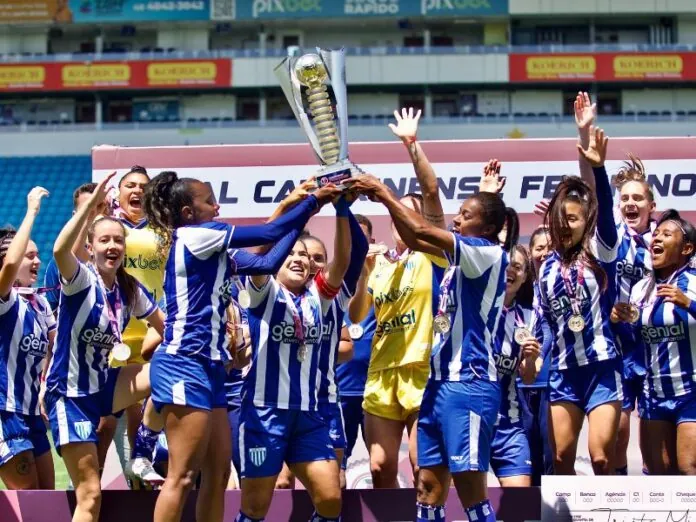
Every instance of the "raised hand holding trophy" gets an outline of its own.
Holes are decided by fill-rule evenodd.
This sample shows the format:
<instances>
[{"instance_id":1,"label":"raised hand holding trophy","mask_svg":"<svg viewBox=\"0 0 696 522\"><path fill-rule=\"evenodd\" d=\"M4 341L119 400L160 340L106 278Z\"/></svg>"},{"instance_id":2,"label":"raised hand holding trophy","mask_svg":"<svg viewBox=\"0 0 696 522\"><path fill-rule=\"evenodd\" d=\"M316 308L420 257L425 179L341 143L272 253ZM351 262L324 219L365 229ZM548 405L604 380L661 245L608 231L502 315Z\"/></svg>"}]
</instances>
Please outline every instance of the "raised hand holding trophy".
<instances>
[{"instance_id":1,"label":"raised hand holding trophy","mask_svg":"<svg viewBox=\"0 0 696 522\"><path fill-rule=\"evenodd\" d=\"M344 180L363 172L348 159L347 118L347 97L345 77L345 54L343 50L326 50L317 48L317 53L305 54L297 58L288 56L276 67L274 71L289 102L295 116L306 135L322 167L316 177L317 186L322 186L332 182L341 188ZM336 102L336 115L334 112L328 90L329 82ZM311 117L311 122L305 110L302 87L305 87L304 94Z\"/></svg>"}]
</instances>

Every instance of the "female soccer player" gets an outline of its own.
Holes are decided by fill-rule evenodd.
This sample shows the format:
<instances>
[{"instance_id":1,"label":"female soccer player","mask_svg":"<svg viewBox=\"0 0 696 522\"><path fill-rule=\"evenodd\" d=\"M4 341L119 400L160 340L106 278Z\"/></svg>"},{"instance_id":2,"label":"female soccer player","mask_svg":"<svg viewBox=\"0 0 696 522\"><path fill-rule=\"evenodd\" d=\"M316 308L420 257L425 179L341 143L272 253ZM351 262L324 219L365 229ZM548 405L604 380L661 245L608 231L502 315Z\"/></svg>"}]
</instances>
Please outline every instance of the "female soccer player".
<instances>
[{"instance_id":1,"label":"female soccer player","mask_svg":"<svg viewBox=\"0 0 696 522\"><path fill-rule=\"evenodd\" d=\"M418 521L445 521L444 505L451 477L470 520L490 522L496 519L487 496L486 473L489 465L492 436L500 404L500 392L493 350L493 341L501 314L504 296L507 255L498 242L498 235L505 224L506 208L498 194L482 192L465 200L453 224L454 234L429 224L417 213L402 205L384 185L371 176L359 176L351 187L385 204L404 242L415 250L440 251L447 255L451 265L443 279L434 324L436 334L430 362L430 378L424 394L418 422Z\"/></svg>"},{"instance_id":2,"label":"female soccer player","mask_svg":"<svg viewBox=\"0 0 696 522\"><path fill-rule=\"evenodd\" d=\"M134 365L119 369L108 369L108 356L112 350L123 350L122 332L131 316L146 319L158 332L163 330L163 316L146 290L124 270L125 229L119 221L106 217L90 223L87 234L88 249L92 260L89 264L80 263L72 251L81 232L105 195L108 182L114 177L113 173L98 184L87 205L79 209L62 230L54 244L54 255L62 280L57 339L47 378L45 398L54 441L63 459L76 490L77 504L73 517L74 521L98 520L101 500L96 430L100 417L121 411L150 393L149 370L148 366Z\"/></svg>"},{"instance_id":3,"label":"female soccer player","mask_svg":"<svg viewBox=\"0 0 696 522\"><path fill-rule=\"evenodd\" d=\"M619 195L617 232L619 240L616 268L617 303L627 303L634 285L651 272L651 267L649 247L656 224L652 217L652 213L655 209L654 195L647 181L647 174L642 162L630 154L629 159L612 179L612 184L617 188ZM615 467L618 475L628 474L627 463L627 452L630 436L630 415L638 401L640 410L640 403L646 371L644 364L644 354L642 350L635 350L631 339L624 339L620 334L621 329L615 337L623 356L623 402L617 442ZM588 93L579 92L575 102L576 122L578 126L580 141L586 145L589 141L589 128L595 118L595 105L591 103ZM585 159L581 156L580 163L581 178L594 190L594 176Z\"/></svg>"},{"instance_id":4,"label":"female soccer player","mask_svg":"<svg viewBox=\"0 0 696 522\"><path fill-rule=\"evenodd\" d=\"M242 505L237 522L263 521L270 504L276 480L284 461L308 489L316 510L312 519L318 522L339 520L341 508L339 471L329 431L329 422L319 409L323 374L328 370L321 360L329 346L323 342L323 332L332 318L330 311L338 294L347 290L343 281L350 264L352 240L349 221L351 216L345 197L336 204L335 258L313 280L310 275L311 262L308 251L302 239L298 240L276 277L252 276L247 279L247 289L252 296L248 314L252 343L252 365L244 383L239 444L235 449L240 454L242 486ZM338 338L334 333L331 345L335 350ZM348 295L341 300L347 303Z\"/></svg>"},{"instance_id":5,"label":"female soccer player","mask_svg":"<svg viewBox=\"0 0 696 522\"><path fill-rule=\"evenodd\" d=\"M647 373L644 406L640 411L641 421L640 440L642 452L649 474L668 475L675 474L696 475L696 363L696 349L694 343L696 339L696 274L692 263L696 249L696 230L692 224L682 219L676 211L665 211L659 221L651 245L651 257L654 274L637 283L632 290L630 303L617 303L612 313L612 322L624 321L635 336L633 341L645 350Z\"/></svg>"},{"instance_id":6,"label":"female soccer player","mask_svg":"<svg viewBox=\"0 0 696 522\"><path fill-rule=\"evenodd\" d=\"M533 315L532 320L534 324L533 332L536 338L543 341L543 347L541 351L542 365L534 382L526 383L521 379L517 379L517 386L520 392L520 405L522 420L529 442L532 467L532 485L541 486L541 476L553 474L553 455L549 441L548 420L549 413L548 392L548 378L551 360L550 356L552 339L548 325L543 319L539 303L539 283L538 276L542 264L549 252L550 239L546 228L542 226L535 230L530 238L529 247L533 277Z\"/></svg>"},{"instance_id":7,"label":"female soccer player","mask_svg":"<svg viewBox=\"0 0 696 522\"><path fill-rule=\"evenodd\" d=\"M157 410L163 412L169 452L168 474L157 501L154 518L157 522L180 519L186 498L200 470L201 484L197 505L197 518L201 520L223 520L224 492L230 467L230 436L224 387L226 362L230 359L225 342L225 309L234 283L231 278L234 268L229 249L277 242L290 232L300 230L320 204L335 196L338 190L331 186L321 189L282 217L268 224L258 226L236 227L213 221L218 215L219 207L209 186L195 179L178 177L176 173L165 170L148 184L145 193L145 211L151 226L164 240L163 246L169 253L165 269L165 295L167 319L164 341L154 354L151 365L152 381L152 399Z\"/></svg>"},{"instance_id":8,"label":"female soccer player","mask_svg":"<svg viewBox=\"0 0 696 522\"><path fill-rule=\"evenodd\" d=\"M0 459L0 478L8 489L54 489L54 467L44 421L41 416L39 400L40 382L45 375L45 365L47 356L51 351L55 335L55 319L47 300L33 289L41 263L36 245L30 238L33 226L40 209L42 198L49 194L42 187L34 187L27 196L27 211L18 231L0 229L0 359L3 365L3 374L0 380L0 446L3 450Z\"/></svg>"},{"instance_id":9,"label":"female soccer player","mask_svg":"<svg viewBox=\"0 0 696 522\"><path fill-rule=\"evenodd\" d=\"M348 217L350 224L352 249L350 251L350 262L341 289L323 320L322 338L318 370L320 377L318 394L319 410L327 422L329 433L336 455L337 461L342 464L346 446L346 438L343 414L338 398L338 392L335 380L336 365L350 360L353 354L353 343L343 320L350 299L355 292L356 285L367 253L368 245L361 228L354 216L351 213ZM304 234L300 237L307 249L310 259L310 281L326 268L328 256L326 248L322 240L315 236ZM285 463L276 483L276 489L294 489L296 479ZM345 478L342 473L341 487L343 488Z\"/></svg>"},{"instance_id":10,"label":"female soccer player","mask_svg":"<svg viewBox=\"0 0 696 522\"><path fill-rule=\"evenodd\" d=\"M528 439L522 422L521 401L521 393L516 386L516 376L519 374L523 382L530 384L535 381L541 362L538 358L540 351L539 341L535 338L532 323L533 279L530 255L524 246L516 245L513 249L506 273L506 286L503 311L498 327L496 338L495 355L496 367L501 389L502 399L491 447L491 466L502 487L531 487L532 464Z\"/></svg>"},{"instance_id":11,"label":"female soccer player","mask_svg":"<svg viewBox=\"0 0 696 522\"><path fill-rule=\"evenodd\" d=\"M396 227L392 224L392 235L397 249L388 256L380 256L368 282L369 292L358 292L358 299L352 299L350 306L350 318L355 322L361 322L373 308L377 324L372 344L372 350L363 402L365 421L366 440L370 456L370 468L374 488L399 488L398 473L399 451L405 429L409 437L409 455L415 479L417 472L416 428L418 415L429 373L428 361L432 344L432 321L436 291L447 263L440 251L434 254L418 252L408 248ZM412 109L402 109L401 113L395 111L396 124L391 124L390 129L404 144L412 161L422 194L408 194L400 200L409 208L421 213L427 221L444 230L445 222L440 198L437 178L416 136L420 114Z\"/></svg>"},{"instance_id":12,"label":"female soccer player","mask_svg":"<svg viewBox=\"0 0 696 522\"><path fill-rule=\"evenodd\" d=\"M616 438L622 399L621 376L621 361L609 320L616 293L614 282L618 239L612 209L611 191L604 164L608 140L601 129L593 129L588 149L577 147L593 167L596 190L596 197L587 184L576 178L567 178L558 186L545 217L553 250L541 267L540 302L545 319L552 329L552 370L550 374L551 431L556 474L573 474L579 433L585 416L590 419L589 449L595 474L613 474Z\"/></svg>"},{"instance_id":13,"label":"female soccer player","mask_svg":"<svg viewBox=\"0 0 696 522\"><path fill-rule=\"evenodd\" d=\"M127 273L131 275L150 292L155 302L159 304L163 293L162 287L164 276L164 261L158 249L159 238L149 225L144 210L144 191L150 180L146 168L135 165L118 181L118 199L113 202L115 215L127 229L125 267ZM142 344L147 331L146 323L132 317L123 335L123 341L130 347L130 356L124 361L109 360L112 366L121 366L127 364L143 364L147 361L142 355ZM147 483L163 483L163 478L155 473L148 459L136 458L127 463L126 472L131 479L138 479ZM140 404L134 404L126 410L128 440L133 451L139 424L142 420L142 408ZM116 419L110 416L100 428L100 443L106 451L116 429ZM117 437L116 444L119 448L123 443L123 439Z\"/></svg>"}]
</instances>

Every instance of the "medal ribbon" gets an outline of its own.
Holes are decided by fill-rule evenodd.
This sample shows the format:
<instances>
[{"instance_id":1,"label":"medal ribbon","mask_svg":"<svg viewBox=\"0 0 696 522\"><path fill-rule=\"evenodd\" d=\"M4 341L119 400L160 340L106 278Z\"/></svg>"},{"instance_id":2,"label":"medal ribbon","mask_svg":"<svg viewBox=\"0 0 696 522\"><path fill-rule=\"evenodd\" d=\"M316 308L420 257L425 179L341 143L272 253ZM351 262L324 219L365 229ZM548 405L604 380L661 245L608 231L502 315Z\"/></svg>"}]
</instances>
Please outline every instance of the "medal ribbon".
<instances>
[{"instance_id":1,"label":"medal ribbon","mask_svg":"<svg viewBox=\"0 0 696 522\"><path fill-rule=\"evenodd\" d=\"M577 269L577 283L575 288L575 292L573 292L572 285L570 279L571 266L567 267L561 265L561 274L566 292L568 295L571 302L571 307L573 315L581 315L581 311L580 304L582 300L583 287L585 278L584 277L584 263L581 261L576 263Z\"/></svg>"},{"instance_id":2,"label":"medal ribbon","mask_svg":"<svg viewBox=\"0 0 696 522\"><path fill-rule=\"evenodd\" d=\"M447 315L447 309L449 302L449 286L454 276L457 267L451 266L447 271L444 276L440 286L440 291L437 316Z\"/></svg>"},{"instance_id":3,"label":"medal ribbon","mask_svg":"<svg viewBox=\"0 0 696 522\"><path fill-rule=\"evenodd\" d=\"M280 285L286 299L288 309L290 310L293 320L295 331L295 337L297 338L300 348L305 344L304 328L305 326L304 314L306 303L306 298L304 292L300 298L301 301L300 310L295 305L293 296L286 288Z\"/></svg>"},{"instance_id":4,"label":"medal ribbon","mask_svg":"<svg viewBox=\"0 0 696 522\"><path fill-rule=\"evenodd\" d=\"M25 297L35 311L40 314L44 314L43 313L38 304L36 297L37 294L41 294L60 289L60 285L53 287L15 287L17 294Z\"/></svg>"},{"instance_id":5,"label":"medal ribbon","mask_svg":"<svg viewBox=\"0 0 696 522\"><path fill-rule=\"evenodd\" d=\"M105 285L102 278L97 269L93 268L90 264L90 269L96 276L98 284L97 283L98 288L101 293L105 303L105 307L113 334L116 338L118 343L122 343L122 338L121 327L123 315L123 306L119 286L117 281L115 281L114 286L115 297L113 310L112 308Z\"/></svg>"}]
</instances>

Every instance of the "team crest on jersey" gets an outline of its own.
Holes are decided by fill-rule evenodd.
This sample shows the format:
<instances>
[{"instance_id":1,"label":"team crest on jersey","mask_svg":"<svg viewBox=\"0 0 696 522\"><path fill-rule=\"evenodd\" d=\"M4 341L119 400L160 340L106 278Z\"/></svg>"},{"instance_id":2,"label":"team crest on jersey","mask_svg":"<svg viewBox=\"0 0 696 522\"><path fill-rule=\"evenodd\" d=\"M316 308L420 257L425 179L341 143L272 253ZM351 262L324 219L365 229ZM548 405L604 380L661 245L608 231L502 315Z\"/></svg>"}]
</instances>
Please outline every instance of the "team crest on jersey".
<instances>
[{"instance_id":1,"label":"team crest on jersey","mask_svg":"<svg viewBox=\"0 0 696 522\"><path fill-rule=\"evenodd\" d=\"M89 421L78 421L73 424L75 432L81 440L85 440L89 437L92 432L92 423Z\"/></svg>"},{"instance_id":2,"label":"team crest on jersey","mask_svg":"<svg viewBox=\"0 0 696 522\"><path fill-rule=\"evenodd\" d=\"M265 447L259 447L255 448L250 448L249 453L250 459L255 466L259 467L262 465L266 458L267 451Z\"/></svg>"}]
</instances>

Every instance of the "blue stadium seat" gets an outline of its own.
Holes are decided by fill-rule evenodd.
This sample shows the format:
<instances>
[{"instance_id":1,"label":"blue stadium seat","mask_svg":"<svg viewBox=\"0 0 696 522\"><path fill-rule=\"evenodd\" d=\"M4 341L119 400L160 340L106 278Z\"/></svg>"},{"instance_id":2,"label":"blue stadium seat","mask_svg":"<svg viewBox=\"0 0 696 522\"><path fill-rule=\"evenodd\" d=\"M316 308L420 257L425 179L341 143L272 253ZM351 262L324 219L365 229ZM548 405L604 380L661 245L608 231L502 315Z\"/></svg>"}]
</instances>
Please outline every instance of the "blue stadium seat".
<instances>
[{"instance_id":1,"label":"blue stadium seat","mask_svg":"<svg viewBox=\"0 0 696 522\"><path fill-rule=\"evenodd\" d=\"M0 215L0 226L10 225L16 228L20 225L26 211L26 195L33 186L41 185L49 191L50 195L42 204L42 208L33 230L32 238L37 244L42 262L41 272L39 276L39 284L43 282L43 272L51 259L53 244L60 230L70 217L72 209L72 191L78 186L91 180L91 156L53 156L49 157L0 157L0 184L3 188L3 211Z\"/></svg>"}]
</instances>

